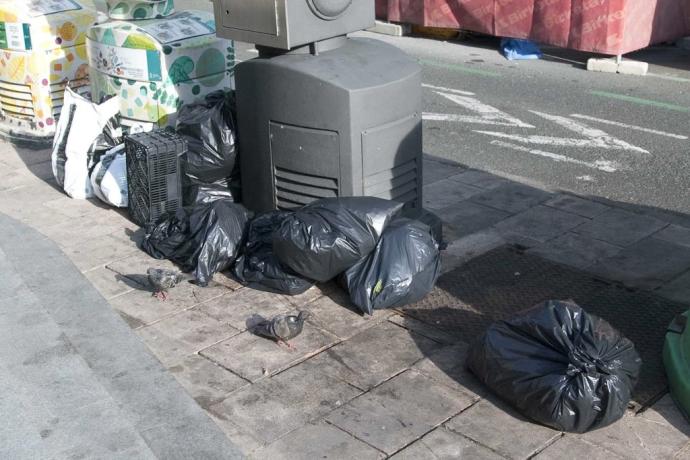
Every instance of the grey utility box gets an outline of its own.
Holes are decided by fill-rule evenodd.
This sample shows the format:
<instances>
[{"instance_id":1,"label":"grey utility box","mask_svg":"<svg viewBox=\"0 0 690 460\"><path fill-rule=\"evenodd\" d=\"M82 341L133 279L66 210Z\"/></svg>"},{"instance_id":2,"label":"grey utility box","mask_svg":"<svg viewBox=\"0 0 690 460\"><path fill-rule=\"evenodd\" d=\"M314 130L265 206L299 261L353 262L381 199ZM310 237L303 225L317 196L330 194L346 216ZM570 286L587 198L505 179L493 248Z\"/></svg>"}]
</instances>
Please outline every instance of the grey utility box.
<instances>
[{"instance_id":1,"label":"grey utility box","mask_svg":"<svg viewBox=\"0 0 690 460\"><path fill-rule=\"evenodd\" d=\"M320 198L343 196L375 196L404 202L413 207L422 207L422 157L421 70L418 64L396 47L371 39L338 37L318 44L318 55L310 54L309 48L281 54L266 53L237 65L235 69L241 166L244 204L254 211L296 208Z\"/></svg>"},{"instance_id":2,"label":"grey utility box","mask_svg":"<svg viewBox=\"0 0 690 460\"><path fill-rule=\"evenodd\" d=\"M375 24L374 0L215 0L216 29L220 36L268 47L278 48L286 50L314 42L368 28Z\"/></svg>"}]
</instances>

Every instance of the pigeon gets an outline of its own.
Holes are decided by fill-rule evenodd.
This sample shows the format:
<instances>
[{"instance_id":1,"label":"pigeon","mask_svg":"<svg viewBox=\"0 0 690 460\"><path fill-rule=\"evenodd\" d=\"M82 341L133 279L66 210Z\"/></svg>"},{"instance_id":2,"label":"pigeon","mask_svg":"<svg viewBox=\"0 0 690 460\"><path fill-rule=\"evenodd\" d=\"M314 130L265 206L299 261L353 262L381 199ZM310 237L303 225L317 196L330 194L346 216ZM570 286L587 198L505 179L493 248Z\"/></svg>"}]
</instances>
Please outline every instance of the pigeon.
<instances>
[{"instance_id":1,"label":"pigeon","mask_svg":"<svg viewBox=\"0 0 690 460\"><path fill-rule=\"evenodd\" d=\"M154 296L163 301L167 300L167 291L173 288L178 284L187 278L185 275L177 271L154 268L148 268L147 273L149 282L154 290Z\"/></svg>"},{"instance_id":2,"label":"pigeon","mask_svg":"<svg viewBox=\"0 0 690 460\"><path fill-rule=\"evenodd\" d=\"M311 315L306 311L301 311L296 315L288 315L284 314L278 315L269 320L264 320L256 324L251 330L254 334L275 340L279 345L283 344L291 349L295 349L288 341L298 336L302 331L305 320Z\"/></svg>"}]
</instances>

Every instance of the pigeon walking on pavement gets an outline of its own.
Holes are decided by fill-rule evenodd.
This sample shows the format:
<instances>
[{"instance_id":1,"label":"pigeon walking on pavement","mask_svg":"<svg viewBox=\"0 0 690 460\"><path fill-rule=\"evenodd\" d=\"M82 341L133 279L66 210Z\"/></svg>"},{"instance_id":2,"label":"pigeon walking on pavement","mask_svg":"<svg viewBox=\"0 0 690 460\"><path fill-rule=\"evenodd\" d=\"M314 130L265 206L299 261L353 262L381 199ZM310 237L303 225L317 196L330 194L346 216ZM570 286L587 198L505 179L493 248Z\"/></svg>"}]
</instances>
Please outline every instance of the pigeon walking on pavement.
<instances>
[{"instance_id":1,"label":"pigeon walking on pavement","mask_svg":"<svg viewBox=\"0 0 690 460\"><path fill-rule=\"evenodd\" d=\"M253 326L252 331L254 334L275 340L279 345L283 344L291 349L295 349L288 341L296 337L302 332L305 320L311 315L306 311L301 311L296 315L281 314L276 316L269 320L264 320Z\"/></svg>"},{"instance_id":2,"label":"pigeon walking on pavement","mask_svg":"<svg viewBox=\"0 0 690 460\"><path fill-rule=\"evenodd\" d=\"M163 301L167 300L167 291L173 288L187 278L185 275L180 272L172 270L155 268L148 268L147 273L149 282L154 290L154 296Z\"/></svg>"}]
</instances>

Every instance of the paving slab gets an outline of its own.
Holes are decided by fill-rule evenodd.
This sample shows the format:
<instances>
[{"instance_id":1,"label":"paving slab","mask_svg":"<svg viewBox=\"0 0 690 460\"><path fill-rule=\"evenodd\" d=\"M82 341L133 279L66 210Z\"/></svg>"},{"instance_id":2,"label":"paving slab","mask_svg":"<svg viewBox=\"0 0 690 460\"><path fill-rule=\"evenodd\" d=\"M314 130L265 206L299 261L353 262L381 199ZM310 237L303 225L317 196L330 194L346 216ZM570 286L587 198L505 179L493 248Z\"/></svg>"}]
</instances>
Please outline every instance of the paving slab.
<instances>
[{"instance_id":1,"label":"paving slab","mask_svg":"<svg viewBox=\"0 0 690 460\"><path fill-rule=\"evenodd\" d=\"M137 335L144 341L149 348L164 365L170 365L179 361L186 356L197 352L240 333L240 331L226 323L217 320L196 309L189 309L173 315L151 325L136 330Z\"/></svg>"},{"instance_id":2,"label":"paving slab","mask_svg":"<svg viewBox=\"0 0 690 460\"><path fill-rule=\"evenodd\" d=\"M126 244L119 239L111 235L106 235L84 241L80 244L64 250L65 255L83 272L96 268L102 268L107 264L126 257L133 254L139 250Z\"/></svg>"},{"instance_id":3,"label":"paving slab","mask_svg":"<svg viewBox=\"0 0 690 460\"><path fill-rule=\"evenodd\" d=\"M200 354L247 380L255 382L267 376L275 374L303 361L336 343L339 339L335 336L316 327L307 325L299 336L289 342L295 348L289 349L272 340L257 336L248 331L242 333L203 350Z\"/></svg>"},{"instance_id":4,"label":"paving slab","mask_svg":"<svg viewBox=\"0 0 690 460\"><path fill-rule=\"evenodd\" d=\"M517 183L509 182L472 197L471 201L496 209L512 213L519 213L548 200L552 195L548 192L525 185Z\"/></svg>"},{"instance_id":5,"label":"paving slab","mask_svg":"<svg viewBox=\"0 0 690 460\"><path fill-rule=\"evenodd\" d=\"M472 404L473 400L462 393L457 393L446 387L439 384L417 372L408 370L333 412L327 417L327 421L371 445L391 455L424 435Z\"/></svg>"},{"instance_id":6,"label":"paving slab","mask_svg":"<svg viewBox=\"0 0 690 460\"><path fill-rule=\"evenodd\" d=\"M389 322L384 322L358 334L350 339L331 348L313 358L311 362L325 372L332 376L364 390L370 389L404 370L434 351L441 348L440 344Z\"/></svg>"},{"instance_id":7,"label":"paving slab","mask_svg":"<svg viewBox=\"0 0 690 460\"><path fill-rule=\"evenodd\" d=\"M324 373L310 362L305 362L277 375L236 391L223 401L210 407L210 411L218 417L228 420L264 444L270 443L311 421L318 419L344 404L361 393L355 388Z\"/></svg>"},{"instance_id":8,"label":"paving slab","mask_svg":"<svg viewBox=\"0 0 690 460\"><path fill-rule=\"evenodd\" d=\"M488 190L493 189L510 182L508 179L484 171L469 169L466 171L449 177L449 179Z\"/></svg>"},{"instance_id":9,"label":"paving slab","mask_svg":"<svg viewBox=\"0 0 690 460\"><path fill-rule=\"evenodd\" d=\"M622 457L597 445L593 444L575 436L567 434L552 444L537 455L534 459L545 460L550 459L579 460L585 458L588 460L622 460L627 457Z\"/></svg>"},{"instance_id":10,"label":"paving slab","mask_svg":"<svg viewBox=\"0 0 690 460\"><path fill-rule=\"evenodd\" d=\"M242 452L245 457L254 451L266 445L266 441L262 441L251 435L248 431L231 420L227 414L223 413L215 413L209 408L207 408L207 413L209 416L222 431L229 440Z\"/></svg>"},{"instance_id":11,"label":"paving slab","mask_svg":"<svg viewBox=\"0 0 690 460\"><path fill-rule=\"evenodd\" d=\"M389 316L387 320L393 323L417 334L423 336L441 344L450 345L458 342L462 340L460 334L455 334L451 332L440 329L411 317L399 314Z\"/></svg>"},{"instance_id":12,"label":"paving slab","mask_svg":"<svg viewBox=\"0 0 690 460\"><path fill-rule=\"evenodd\" d=\"M108 300L127 293L133 291L132 283L128 280L124 279L118 274L104 267L100 267L84 272L84 275L101 294L104 298Z\"/></svg>"},{"instance_id":13,"label":"paving slab","mask_svg":"<svg viewBox=\"0 0 690 460\"><path fill-rule=\"evenodd\" d=\"M83 241L95 238L112 233L120 228L120 223L104 221L99 215L86 215L88 216L74 217L65 216L65 221L57 223L48 227L41 228L41 232L60 246L64 248L80 245Z\"/></svg>"},{"instance_id":14,"label":"paving slab","mask_svg":"<svg viewBox=\"0 0 690 460\"><path fill-rule=\"evenodd\" d=\"M424 207L431 210L440 210L456 204L482 192L480 188L447 179L443 179L432 184L424 186L423 195Z\"/></svg>"},{"instance_id":15,"label":"paving slab","mask_svg":"<svg viewBox=\"0 0 690 460\"><path fill-rule=\"evenodd\" d=\"M343 290L339 289L308 304L301 307L312 314L308 321L316 326L333 334L343 340L347 339L370 327L374 326L387 319L394 312L391 310L375 310L372 316L366 315L360 312L350 301L347 295Z\"/></svg>"},{"instance_id":16,"label":"paving slab","mask_svg":"<svg viewBox=\"0 0 690 460\"><path fill-rule=\"evenodd\" d=\"M655 218L633 213L619 209L614 209L595 217L589 222L577 228L576 232L600 240L619 246L629 246L662 229L669 224Z\"/></svg>"},{"instance_id":17,"label":"paving slab","mask_svg":"<svg viewBox=\"0 0 690 460\"><path fill-rule=\"evenodd\" d=\"M462 392L476 399L485 396L488 392L485 386L481 384L465 366L466 359L469 346L466 343L460 342L453 345L442 348L415 364L413 369L429 377L435 381L445 385L459 392Z\"/></svg>"},{"instance_id":18,"label":"paving slab","mask_svg":"<svg viewBox=\"0 0 690 460\"><path fill-rule=\"evenodd\" d=\"M253 453L249 458L256 459L285 459L296 460L329 459L343 459L348 458L360 460L372 459L372 460L385 458L385 454L364 443L334 426L324 422L310 423L286 435L268 446Z\"/></svg>"},{"instance_id":19,"label":"paving slab","mask_svg":"<svg viewBox=\"0 0 690 460\"><path fill-rule=\"evenodd\" d=\"M292 306L301 307L310 303L324 296L325 292L321 285L316 285L304 292L304 293L292 296L287 295L285 296Z\"/></svg>"},{"instance_id":20,"label":"paving slab","mask_svg":"<svg viewBox=\"0 0 690 460\"><path fill-rule=\"evenodd\" d=\"M513 214L495 209L468 201L463 201L444 208L439 211L439 215L452 226L454 235L458 238L473 234L481 230L486 229L504 220Z\"/></svg>"},{"instance_id":21,"label":"paving slab","mask_svg":"<svg viewBox=\"0 0 690 460\"><path fill-rule=\"evenodd\" d=\"M242 331L247 329L248 322L257 315L263 318L270 318L276 315L290 311L294 308L285 296L261 291L249 288L244 288L214 299L199 306L200 311L220 321L230 324L235 328Z\"/></svg>"},{"instance_id":22,"label":"paving slab","mask_svg":"<svg viewBox=\"0 0 690 460\"><path fill-rule=\"evenodd\" d=\"M605 242L600 240L596 240L588 236L575 233L569 232L543 244L529 249L528 252L538 255L549 260L580 269L584 269L601 259L612 257L621 252L622 248Z\"/></svg>"},{"instance_id":23,"label":"paving slab","mask_svg":"<svg viewBox=\"0 0 690 460\"><path fill-rule=\"evenodd\" d=\"M630 287L653 289L658 287L690 269L690 248L663 241L652 237L640 241L624 249L616 255L602 260L591 266L588 271L605 278L619 281Z\"/></svg>"},{"instance_id":24,"label":"paving slab","mask_svg":"<svg viewBox=\"0 0 690 460\"><path fill-rule=\"evenodd\" d=\"M666 396L651 408L637 416L628 413L618 422L609 426L580 436L583 440L604 448L626 459L651 459L670 458L686 446L690 432L690 427L683 417L678 411L670 397Z\"/></svg>"},{"instance_id":25,"label":"paving slab","mask_svg":"<svg viewBox=\"0 0 690 460\"><path fill-rule=\"evenodd\" d=\"M690 247L690 228L672 224L653 235L654 238L663 240L672 243L687 247Z\"/></svg>"},{"instance_id":26,"label":"paving slab","mask_svg":"<svg viewBox=\"0 0 690 460\"><path fill-rule=\"evenodd\" d=\"M197 354L193 354L186 357L177 363L169 367L169 370L201 407L206 408L221 401L235 390L247 386L250 382L238 376L207 359Z\"/></svg>"},{"instance_id":27,"label":"paving slab","mask_svg":"<svg viewBox=\"0 0 690 460\"><path fill-rule=\"evenodd\" d=\"M508 218L495 225L499 233L505 236L507 234L518 235L543 243L563 234L576 227L589 221L586 218L545 206L536 206L528 210Z\"/></svg>"},{"instance_id":28,"label":"paving slab","mask_svg":"<svg viewBox=\"0 0 690 460\"><path fill-rule=\"evenodd\" d=\"M488 230L470 235L454 241L450 243L445 250L441 252L442 264L442 273L446 273L460 266L470 260L496 248L508 243L495 229L488 229Z\"/></svg>"},{"instance_id":29,"label":"paving slab","mask_svg":"<svg viewBox=\"0 0 690 460\"><path fill-rule=\"evenodd\" d=\"M669 282L663 285L655 292L664 297L670 300L690 305L690 270Z\"/></svg>"},{"instance_id":30,"label":"paving slab","mask_svg":"<svg viewBox=\"0 0 690 460\"><path fill-rule=\"evenodd\" d=\"M470 408L451 420L446 424L448 428L492 449L505 457L512 459L525 459L544 449L561 436L560 432L529 422L502 403L493 402L483 399Z\"/></svg>"},{"instance_id":31,"label":"paving slab","mask_svg":"<svg viewBox=\"0 0 690 460\"><path fill-rule=\"evenodd\" d=\"M567 194L561 194L548 201L543 204L557 209L591 219L606 212L612 208L598 202Z\"/></svg>"},{"instance_id":32,"label":"paving slab","mask_svg":"<svg viewBox=\"0 0 690 460\"><path fill-rule=\"evenodd\" d=\"M499 460L504 458L487 448L469 439L442 427L438 427L430 433L391 457L391 460L452 460L456 459Z\"/></svg>"},{"instance_id":33,"label":"paving slab","mask_svg":"<svg viewBox=\"0 0 690 460\"><path fill-rule=\"evenodd\" d=\"M423 163L423 183L426 185L432 184L440 180L446 179L450 176L455 175L464 170L464 168L458 165L452 163L424 158Z\"/></svg>"}]
</instances>

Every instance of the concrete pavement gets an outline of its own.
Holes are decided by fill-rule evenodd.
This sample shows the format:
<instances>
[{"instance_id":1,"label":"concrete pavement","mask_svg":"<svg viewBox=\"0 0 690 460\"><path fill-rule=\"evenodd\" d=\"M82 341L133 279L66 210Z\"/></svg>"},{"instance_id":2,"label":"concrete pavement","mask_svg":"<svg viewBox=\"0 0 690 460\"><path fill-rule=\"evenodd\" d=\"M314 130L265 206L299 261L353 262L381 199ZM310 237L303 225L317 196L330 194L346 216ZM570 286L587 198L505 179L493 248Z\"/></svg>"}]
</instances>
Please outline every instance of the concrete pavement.
<instances>
[{"instance_id":1,"label":"concrete pavement","mask_svg":"<svg viewBox=\"0 0 690 460\"><path fill-rule=\"evenodd\" d=\"M32 230L15 230L1 248L14 265L0 268L10 291L41 288L54 295L37 299L22 308L81 312L69 326L89 333L94 347L111 357L106 364L126 367L140 383L126 386L119 397L124 398L128 389L162 388L169 396L139 397L135 400L153 415L150 423L131 422L121 404L103 403L136 442L132 451L113 452L112 457L143 458L152 454L164 458L180 442L190 440L184 458L209 458L197 446L214 449L222 444L204 418L194 414L192 423L158 425L159 410L186 411L203 410L243 453L254 458L459 458L582 458L688 458L690 428L667 395L641 414L630 414L613 426L584 435L563 434L528 422L483 390L463 368L465 345L462 338L389 309L362 318L351 309L343 292L330 282L292 298L248 289L220 274L207 289L188 284L175 289L166 303L153 298L143 276L148 266L168 266L168 262L154 261L135 247L142 234L122 213L92 201L73 201L56 189L49 167L49 154L16 149L0 143L0 211L43 234L34 245L20 242ZM690 305L690 216L548 190L427 156L425 163L425 204L444 218L449 248L443 255L444 271L503 244L516 244L541 256L638 289L646 289ZM91 375L99 369L81 365L80 392L49 392L50 374L35 374L28 391L47 403L58 396L74 431L84 426L76 421L90 414L74 413L74 406L90 408L90 400L110 401L108 378ZM294 341L297 350L291 353L246 331L246 319L256 312L264 316L304 308L314 314L303 334ZM34 443L1 443L15 448L12 458L31 458L32 446L46 446L40 432L54 428L20 421L31 400L15 377L2 404L11 404L12 422L4 425L3 436L33 436ZM23 316L4 316L3 334L8 346L35 326ZM65 323L58 318L52 328L57 350L78 350L82 334L60 339ZM49 289L12 275L23 265L42 275L57 274ZM52 247L53 241L77 269L58 254L51 256L47 273L37 256ZM49 453L64 459L75 445L65 440ZM186 395L178 395L172 376L198 404L192 408ZM103 448L108 433L91 439L91 449ZM64 301L63 294L86 296L86 300ZM37 363L50 363L50 352L37 355ZM20 255L21 250L33 252L33 259ZM79 270L84 278L64 274ZM113 346L113 333L123 345Z\"/></svg>"}]
</instances>

